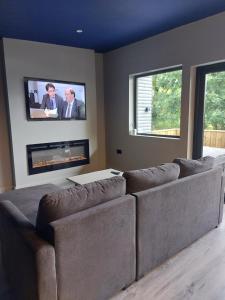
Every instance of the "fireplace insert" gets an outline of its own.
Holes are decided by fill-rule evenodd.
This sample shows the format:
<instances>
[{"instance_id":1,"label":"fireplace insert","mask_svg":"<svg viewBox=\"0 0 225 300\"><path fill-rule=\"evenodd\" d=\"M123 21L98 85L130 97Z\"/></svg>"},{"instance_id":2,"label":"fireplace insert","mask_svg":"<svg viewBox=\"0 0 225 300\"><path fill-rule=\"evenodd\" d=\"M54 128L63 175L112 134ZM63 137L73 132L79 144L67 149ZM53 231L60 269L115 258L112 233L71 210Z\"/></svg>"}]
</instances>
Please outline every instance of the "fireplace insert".
<instances>
[{"instance_id":1,"label":"fireplace insert","mask_svg":"<svg viewBox=\"0 0 225 300\"><path fill-rule=\"evenodd\" d=\"M88 164L89 164L90 160L89 155L89 142L88 138L83 140L65 141L58 142L48 143L35 144L27 145L28 171L29 175L52 171L67 168Z\"/></svg>"}]
</instances>

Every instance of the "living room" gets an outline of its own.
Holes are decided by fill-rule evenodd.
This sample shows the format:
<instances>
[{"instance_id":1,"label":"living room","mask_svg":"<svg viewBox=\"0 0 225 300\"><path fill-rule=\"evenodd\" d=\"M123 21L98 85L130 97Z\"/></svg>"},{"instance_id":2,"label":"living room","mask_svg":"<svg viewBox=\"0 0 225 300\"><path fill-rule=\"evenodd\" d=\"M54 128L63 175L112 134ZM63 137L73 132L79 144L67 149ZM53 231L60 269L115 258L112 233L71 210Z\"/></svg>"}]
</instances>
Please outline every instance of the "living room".
<instances>
[{"instance_id":1,"label":"living room","mask_svg":"<svg viewBox=\"0 0 225 300\"><path fill-rule=\"evenodd\" d=\"M99 36L113 35L113 31L108 33L104 31L102 26L103 33L96 34L96 41L90 37L84 23L77 24L72 28L74 40L57 38L57 34L52 37L42 33L44 27L40 27L40 35L31 34L23 28L14 33L12 29L12 16L2 18L0 25L1 44L0 49L0 116L1 120L0 135L0 193L4 194L3 200L10 200L10 193L49 184L62 188L74 188L74 183L67 178L74 177L77 183L80 176L111 168L122 172L149 168L172 162L176 158L192 159L201 157L193 154L196 147L202 151L203 141L199 142L197 133L203 131L198 122L197 116L202 109L196 110L196 88L197 68L214 65L222 65L225 60L225 45L223 28L225 27L225 7L222 2L214 6L208 0L207 9L196 7L186 15L185 6L181 10L182 14L175 21L165 22L164 28L159 26L157 31L149 30L135 38L135 28L129 40L124 37L119 39L119 28L114 42L105 38L101 40ZM142 75L146 76L168 72L181 69L180 111L178 127L180 133L176 135L155 134L152 132L145 134L139 130L135 112L137 97L135 90L138 76ZM27 106L30 100L31 90L26 90L26 81L52 83L58 93L59 85L74 86L75 90L79 86L85 90L85 117L74 120L59 119L51 120L31 117L34 107ZM225 298L222 282L218 291L210 285L210 269L202 292L197 292L194 288L195 282L189 282L192 275L197 280L204 275L189 272L189 276L179 286L179 295L171 292L175 285L171 284L165 294L161 291L163 284L153 276L162 276L163 268L168 268L167 276L173 278L177 271L168 266L169 260L152 271L142 279L136 276L136 283L132 284L128 281L130 286L124 291L114 288L112 292L95 294L102 300L109 294L113 297L118 291L117 299L152 299L154 290L160 285L160 294L158 298L154 294L154 299L212 299L216 297ZM48 168L39 172L30 173L28 146L54 144L62 143L61 148L68 150L68 142L83 141L88 140L88 157L79 163L67 165L61 163L62 168L55 168L55 162ZM218 224L208 220L207 230L218 227L191 246L189 236L189 247L173 257L169 257L178 269L186 267L185 259L191 263L194 259L198 260L199 252L205 245L209 246L212 241L219 241L220 252L212 254L207 261L202 260L202 269L209 264L211 258L218 259L225 246L221 238L224 230L220 220ZM215 197L217 205L214 217L221 218L220 185L219 172L212 175L208 174L205 183L208 187L208 196ZM85 299L84 294L64 294L64 288L58 292L58 298L51 293L28 299ZM17 16L14 9L4 3L1 12L14 11L16 21L20 24L21 14ZM213 271L219 276L225 272L225 263ZM219 184L215 195L209 192L214 189L211 182L212 177ZM129 12L125 13L126 5L118 12L118 18L127 15L129 20ZM203 235L203 231L191 238L192 242ZM110 14L109 9L100 6L101 15L105 9ZM3 293L2 299L8 299L8 287L7 296ZM211 203L207 203L209 212L212 208ZM133 3L133 13L138 9ZM180 251L187 246L184 242L185 247L178 247ZM139 192L134 190L126 194ZM91 278L87 283L92 284ZM144 13L144 6L140 14ZM146 107L146 114L150 110ZM101 288L108 289L107 285ZM199 186L205 182L199 182ZM119 190L124 188L119 186Z\"/></svg>"}]
</instances>

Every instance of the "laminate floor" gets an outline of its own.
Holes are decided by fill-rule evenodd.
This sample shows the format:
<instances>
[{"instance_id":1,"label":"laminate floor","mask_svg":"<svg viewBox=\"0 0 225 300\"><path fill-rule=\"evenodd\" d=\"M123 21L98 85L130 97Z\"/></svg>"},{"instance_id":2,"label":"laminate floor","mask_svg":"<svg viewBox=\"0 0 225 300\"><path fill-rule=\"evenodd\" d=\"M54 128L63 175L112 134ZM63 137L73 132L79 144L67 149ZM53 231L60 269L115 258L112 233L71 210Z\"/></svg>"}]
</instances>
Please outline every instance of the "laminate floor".
<instances>
[{"instance_id":1,"label":"laminate floor","mask_svg":"<svg viewBox=\"0 0 225 300\"><path fill-rule=\"evenodd\" d=\"M145 277L131 285L128 289L119 293L110 300L198 300L225 300L225 217L223 223L217 228L213 230L190 246L145 276ZM4 277L4 273L2 269L2 265L0 262L0 300L14 300L11 294Z\"/></svg>"}]
</instances>

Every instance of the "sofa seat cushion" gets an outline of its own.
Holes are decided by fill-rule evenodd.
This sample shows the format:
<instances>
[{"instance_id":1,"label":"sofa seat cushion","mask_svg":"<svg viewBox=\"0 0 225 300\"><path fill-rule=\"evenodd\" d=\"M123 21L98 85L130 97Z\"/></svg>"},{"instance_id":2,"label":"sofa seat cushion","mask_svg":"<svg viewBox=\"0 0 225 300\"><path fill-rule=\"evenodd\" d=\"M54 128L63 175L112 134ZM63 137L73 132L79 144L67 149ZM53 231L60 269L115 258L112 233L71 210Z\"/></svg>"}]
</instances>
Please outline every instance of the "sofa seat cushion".
<instances>
[{"instance_id":1,"label":"sofa seat cushion","mask_svg":"<svg viewBox=\"0 0 225 300\"><path fill-rule=\"evenodd\" d=\"M210 156L205 156L207 157L203 157L197 160L194 160L182 158L177 158L172 161L180 166L180 175L179 177L181 178L199 173L204 172L213 168L215 160L216 159Z\"/></svg>"},{"instance_id":2,"label":"sofa seat cushion","mask_svg":"<svg viewBox=\"0 0 225 300\"><path fill-rule=\"evenodd\" d=\"M116 176L109 179L106 179L83 185L80 185L57 192L45 195L41 200L39 206L36 227L37 225L38 232L45 236L45 230L48 230L47 225L51 222L64 217L71 215L75 213L97 205L104 202L117 198L123 195L125 195L126 187L125 179L120 176Z\"/></svg>"},{"instance_id":3,"label":"sofa seat cushion","mask_svg":"<svg viewBox=\"0 0 225 300\"><path fill-rule=\"evenodd\" d=\"M53 184L45 184L43 185L35 186L26 188L18 189L7 192L0 194L0 201L3 200L8 200L14 204L28 219L35 227L36 223L36 219L40 200L45 194L60 190L60 188Z\"/></svg>"},{"instance_id":4,"label":"sofa seat cushion","mask_svg":"<svg viewBox=\"0 0 225 300\"><path fill-rule=\"evenodd\" d=\"M179 175L180 169L178 165L174 163L167 163L157 167L153 167L146 169L135 170L129 171L124 172L123 175L126 180L126 193L134 193L148 189L153 187L158 186L171 181L178 179Z\"/></svg>"}]
</instances>

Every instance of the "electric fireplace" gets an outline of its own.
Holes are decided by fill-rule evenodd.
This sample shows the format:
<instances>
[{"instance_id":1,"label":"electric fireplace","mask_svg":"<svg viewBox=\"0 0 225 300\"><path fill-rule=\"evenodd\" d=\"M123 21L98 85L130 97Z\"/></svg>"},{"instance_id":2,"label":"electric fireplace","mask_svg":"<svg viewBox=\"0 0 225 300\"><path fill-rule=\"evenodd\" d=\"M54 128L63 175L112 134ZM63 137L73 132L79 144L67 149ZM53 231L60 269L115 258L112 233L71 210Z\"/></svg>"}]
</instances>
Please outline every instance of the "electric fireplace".
<instances>
[{"instance_id":1,"label":"electric fireplace","mask_svg":"<svg viewBox=\"0 0 225 300\"><path fill-rule=\"evenodd\" d=\"M28 171L29 175L52 171L67 168L88 164L89 164L89 142L88 138L83 140L65 141L49 143L35 144L27 145Z\"/></svg>"}]
</instances>

